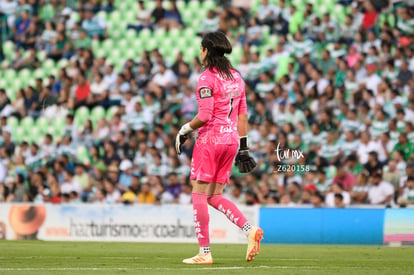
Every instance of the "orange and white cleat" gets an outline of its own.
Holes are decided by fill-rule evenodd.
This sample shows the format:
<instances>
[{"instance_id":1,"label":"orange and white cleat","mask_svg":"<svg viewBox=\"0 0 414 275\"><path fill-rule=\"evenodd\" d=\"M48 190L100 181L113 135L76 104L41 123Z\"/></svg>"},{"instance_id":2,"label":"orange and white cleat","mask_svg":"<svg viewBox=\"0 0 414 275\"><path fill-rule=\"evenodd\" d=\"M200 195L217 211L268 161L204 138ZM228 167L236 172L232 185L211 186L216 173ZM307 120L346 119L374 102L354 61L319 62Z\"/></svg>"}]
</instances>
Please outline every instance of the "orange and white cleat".
<instances>
[{"instance_id":1,"label":"orange and white cleat","mask_svg":"<svg viewBox=\"0 0 414 275\"><path fill-rule=\"evenodd\" d=\"M183 263L188 264L196 264L209 265L213 264L213 259L211 253L207 253L205 254L203 253L201 247L200 249L200 253L195 256L191 258L184 259L183 262Z\"/></svg>"},{"instance_id":2,"label":"orange and white cleat","mask_svg":"<svg viewBox=\"0 0 414 275\"><path fill-rule=\"evenodd\" d=\"M252 227L247 237L248 239L248 244L246 257L246 261L249 262L253 261L258 254L259 254L260 248L260 243L263 238L263 230L257 227L253 226Z\"/></svg>"}]
</instances>

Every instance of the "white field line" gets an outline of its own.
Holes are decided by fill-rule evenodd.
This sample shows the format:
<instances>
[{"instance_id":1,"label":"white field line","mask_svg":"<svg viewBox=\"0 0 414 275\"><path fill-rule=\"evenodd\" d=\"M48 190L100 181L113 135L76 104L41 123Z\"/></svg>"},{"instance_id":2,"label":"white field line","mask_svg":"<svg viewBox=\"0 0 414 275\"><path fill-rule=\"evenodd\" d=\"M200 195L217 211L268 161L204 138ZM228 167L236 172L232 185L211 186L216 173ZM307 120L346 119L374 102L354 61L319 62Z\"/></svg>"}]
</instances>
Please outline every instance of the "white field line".
<instances>
[{"instance_id":1,"label":"white field line","mask_svg":"<svg viewBox=\"0 0 414 275\"><path fill-rule=\"evenodd\" d=\"M194 270L194 268L166 268L158 267L160 268L154 267L155 268L150 267L124 268L112 268L108 267L108 268L99 267L61 268L41 268L43 267L37 268L10 268L4 267L0 269L0 271L126 271L147 270L170 271L179 270L183 271L188 270ZM249 267L233 266L228 267L200 267L199 271L206 270L231 270L254 269L300 269L305 270L316 269L320 269L323 267L307 266L253 266Z\"/></svg>"},{"instance_id":2,"label":"white field line","mask_svg":"<svg viewBox=\"0 0 414 275\"><path fill-rule=\"evenodd\" d=\"M78 256L52 256L54 255L47 256L43 256L36 255L32 256L19 256L1 257L0 255L0 259L9 259L7 260L16 259L49 259L47 258L54 259L71 259L78 258ZM94 257L94 259L133 259L131 260L147 259L147 257L131 256L104 256L100 257ZM274 258L271 260L276 261L320 261L320 259L304 258ZM156 257L156 259L161 260L176 260L180 261L181 260L176 258L170 257ZM243 260L243 258L235 258L224 257L226 258L222 258L222 260ZM79 257L82 258L89 258L87 257Z\"/></svg>"}]
</instances>

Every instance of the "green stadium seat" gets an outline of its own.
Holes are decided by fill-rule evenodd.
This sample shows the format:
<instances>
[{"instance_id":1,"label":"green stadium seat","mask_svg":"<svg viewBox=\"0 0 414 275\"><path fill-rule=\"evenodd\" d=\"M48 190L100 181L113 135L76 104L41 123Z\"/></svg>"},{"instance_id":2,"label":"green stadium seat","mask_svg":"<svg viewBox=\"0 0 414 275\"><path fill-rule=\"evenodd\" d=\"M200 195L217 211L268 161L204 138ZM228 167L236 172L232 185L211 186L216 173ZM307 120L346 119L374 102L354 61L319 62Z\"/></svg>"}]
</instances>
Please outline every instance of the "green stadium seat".
<instances>
[{"instance_id":1,"label":"green stadium seat","mask_svg":"<svg viewBox=\"0 0 414 275\"><path fill-rule=\"evenodd\" d=\"M270 35L268 39L267 45L271 46L270 47L270 48L274 48L278 42L279 39L277 35Z\"/></svg>"},{"instance_id":2,"label":"green stadium seat","mask_svg":"<svg viewBox=\"0 0 414 275\"><path fill-rule=\"evenodd\" d=\"M114 44L112 39L108 39L104 41L103 41L101 45L101 47L105 52L105 54L109 54L113 49L114 48Z\"/></svg>"},{"instance_id":3,"label":"green stadium seat","mask_svg":"<svg viewBox=\"0 0 414 275\"><path fill-rule=\"evenodd\" d=\"M123 22L129 23L133 23L136 22L136 12L133 10L128 10L124 13L123 14L122 19L123 17Z\"/></svg>"},{"instance_id":4,"label":"green stadium seat","mask_svg":"<svg viewBox=\"0 0 414 275\"><path fill-rule=\"evenodd\" d=\"M16 71L12 69L8 69L6 70L5 70L4 74L4 78L7 84L11 84L17 77Z\"/></svg>"},{"instance_id":5,"label":"green stadium seat","mask_svg":"<svg viewBox=\"0 0 414 275\"><path fill-rule=\"evenodd\" d=\"M140 40L145 41L147 39L151 38L152 36L152 32L148 29L146 28L139 32L139 36L138 36Z\"/></svg>"},{"instance_id":6,"label":"green stadium seat","mask_svg":"<svg viewBox=\"0 0 414 275\"><path fill-rule=\"evenodd\" d=\"M28 69L22 69L18 74L18 79L19 77L20 81L25 81L25 84L30 79L31 75L31 71Z\"/></svg>"},{"instance_id":7,"label":"green stadium seat","mask_svg":"<svg viewBox=\"0 0 414 275\"><path fill-rule=\"evenodd\" d=\"M125 39L120 39L119 41L118 39L117 48L118 49L122 52L124 52L128 47L128 41Z\"/></svg>"},{"instance_id":8,"label":"green stadium seat","mask_svg":"<svg viewBox=\"0 0 414 275\"><path fill-rule=\"evenodd\" d=\"M102 49L96 49L98 50L94 50L94 54L99 58L107 56L105 54L105 51Z\"/></svg>"},{"instance_id":9,"label":"green stadium seat","mask_svg":"<svg viewBox=\"0 0 414 275\"><path fill-rule=\"evenodd\" d=\"M34 126L29 129L26 128L25 130L27 134L28 140L28 142L39 144L43 136L43 135L39 128L35 126Z\"/></svg>"},{"instance_id":10,"label":"green stadium seat","mask_svg":"<svg viewBox=\"0 0 414 275\"><path fill-rule=\"evenodd\" d=\"M16 97L17 91L18 90L12 89L6 89L6 93L8 97L11 101L14 101Z\"/></svg>"},{"instance_id":11,"label":"green stadium seat","mask_svg":"<svg viewBox=\"0 0 414 275\"><path fill-rule=\"evenodd\" d=\"M48 71L56 67L56 65L54 61L55 60L50 59L46 59L42 64L42 68L44 71ZM62 60L58 61L61 62L61 61Z\"/></svg>"},{"instance_id":12,"label":"green stadium seat","mask_svg":"<svg viewBox=\"0 0 414 275\"><path fill-rule=\"evenodd\" d=\"M105 118L106 113L104 108L100 106L96 106L98 107L94 107L92 110L90 118L95 125L100 119Z\"/></svg>"},{"instance_id":13,"label":"green stadium seat","mask_svg":"<svg viewBox=\"0 0 414 275\"><path fill-rule=\"evenodd\" d=\"M33 73L33 78L44 78L46 75L42 68L40 68L36 69Z\"/></svg>"},{"instance_id":14,"label":"green stadium seat","mask_svg":"<svg viewBox=\"0 0 414 275\"><path fill-rule=\"evenodd\" d=\"M74 118L74 121L75 125L79 127L83 127L87 119L88 121L90 114L90 113L88 108L84 106L77 108Z\"/></svg>"},{"instance_id":15,"label":"green stadium seat","mask_svg":"<svg viewBox=\"0 0 414 275\"><path fill-rule=\"evenodd\" d=\"M7 118L7 126L9 126L12 130L17 129L18 125L19 127L19 122L17 118L13 116L11 116Z\"/></svg>"},{"instance_id":16,"label":"green stadium seat","mask_svg":"<svg viewBox=\"0 0 414 275\"><path fill-rule=\"evenodd\" d=\"M187 9L186 9L182 11L180 11L183 22L185 23L189 30L191 27L189 26L192 26L193 14L191 10Z\"/></svg>"},{"instance_id":17,"label":"green stadium seat","mask_svg":"<svg viewBox=\"0 0 414 275\"><path fill-rule=\"evenodd\" d=\"M45 51L38 51L36 55L39 60L40 61L44 61L47 57L47 52Z\"/></svg>"},{"instance_id":18,"label":"green stadium seat","mask_svg":"<svg viewBox=\"0 0 414 275\"><path fill-rule=\"evenodd\" d=\"M181 13L184 9L185 11L186 6L185 2L182 0L178 0L177 2L176 0L176 5L178 9L180 12Z\"/></svg>"},{"instance_id":19,"label":"green stadium seat","mask_svg":"<svg viewBox=\"0 0 414 275\"><path fill-rule=\"evenodd\" d=\"M187 48L187 41L184 37L180 37L174 40L175 50L184 52Z\"/></svg>"},{"instance_id":20,"label":"green stadium seat","mask_svg":"<svg viewBox=\"0 0 414 275\"><path fill-rule=\"evenodd\" d=\"M137 39L137 35L135 30L131 29L130 29L126 31L125 38L129 45L133 44L133 42Z\"/></svg>"},{"instance_id":21,"label":"green stadium seat","mask_svg":"<svg viewBox=\"0 0 414 275\"><path fill-rule=\"evenodd\" d=\"M22 141L27 140L27 134L24 128L20 126L16 128L15 131L12 131L12 138L15 143L20 144Z\"/></svg>"},{"instance_id":22,"label":"green stadium seat","mask_svg":"<svg viewBox=\"0 0 414 275\"><path fill-rule=\"evenodd\" d=\"M6 56L8 60L11 60L13 56L14 52L14 47L15 49L14 43L8 40L4 42L3 43L3 52L5 56Z\"/></svg>"},{"instance_id":23,"label":"green stadium seat","mask_svg":"<svg viewBox=\"0 0 414 275\"><path fill-rule=\"evenodd\" d=\"M17 92L20 88L25 87L27 86L29 81L30 81L30 78L25 78L19 77L15 79L14 80L12 83L9 83L9 87L12 91L13 89L13 93L17 93Z\"/></svg>"},{"instance_id":24,"label":"green stadium seat","mask_svg":"<svg viewBox=\"0 0 414 275\"><path fill-rule=\"evenodd\" d=\"M97 14L98 17L106 21L108 20L108 13L104 11L99 11Z\"/></svg>"},{"instance_id":25,"label":"green stadium seat","mask_svg":"<svg viewBox=\"0 0 414 275\"><path fill-rule=\"evenodd\" d=\"M48 129L48 133L50 133L56 141L58 139L60 140L64 134L65 132L65 122L64 118L57 118L52 121L52 126Z\"/></svg>"},{"instance_id":26,"label":"green stadium seat","mask_svg":"<svg viewBox=\"0 0 414 275\"><path fill-rule=\"evenodd\" d=\"M67 66L69 62L67 59L61 59L57 62L56 66L53 67L49 70L53 70L52 69L57 67L58 68L63 68Z\"/></svg>"},{"instance_id":27,"label":"green stadium seat","mask_svg":"<svg viewBox=\"0 0 414 275\"><path fill-rule=\"evenodd\" d=\"M109 58L110 61L114 63L118 62L119 59L120 61L121 56L121 52L118 48L114 48L110 53L108 58Z\"/></svg>"},{"instance_id":28,"label":"green stadium seat","mask_svg":"<svg viewBox=\"0 0 414 275\"><path fill-rule=\"evenodd\" d=\"M23 118L20 122L20 126L26 129L29 129L33 127L34 125L34 121L32 117L31 116L27 116Z\"/></svg>"},{"instance_id":29,"label":"green stadium seat","mask_svg":"<svg viewBox=\"0 0 414 275\"><path fill-rule=\"evenodd\" d=\"M201 7L200 9L204 11L207 11L211 9L215 9L216 5L216 3L214 1L210 0L206 0L201 3Z\"/></svg>"},{"instance_id":30,"label":"green stadium seat","mask_svg":"<svg viewBox=\"0 0 414 275\"><path fill-rule=\"evenodd\" d=\"M154 38L149 38L151 39L147 39L149 40L144 42L147 42L143 44L144 49L147 50L152 50L158 48L158 43L156 39Z\"/></svg>"},{"instance_id":31,"label":"green stadium seat","mask_svg":"<svg viewBox=\"0 0 414 275\"><path fill-rule=\"evenodd\" d=\"M48 128L50 125L50 121L44 117L39 117L36 121L36 126L40 129L41 129L42 132L45 133L47 132Z\"/></svg>"},{"instance_id":32,"label":"green stadium seat","mask_svg":"<svg viewBox=\"0 0 414 275\"><path fill-rule=\"evenodd\" d=\"M114 107L109 108L106 113L106 118L107 120L111 120L116 113L117 113L118 109L118 107L116 106L112 106Z\"/></svg>"},{"instance_id":33,"label":"green stadium seat","mask_svg":"<svg viewBox=\"0 0 414 275\"><path fill-rule=\"evenodd\" d=\"M85 162L89 161L88 153L88 149L84 146L79 146L77 149L76 156L77 160L81 162L81 163L85 163Z\"/></svg>"},{"instance_id":34,"label":"green stadium seat","mask_svg":"<svg viewBox=\"0 0 414 275\"><path fill-rule=\"evenodd\" d=\"M111 12L108 18L108 22L109 22L114 25L116 26L120 26L119 25L123 19L121 13L119 11L115 10L116 11ZM119 1L124 3L126 3L123 1Z\"/></svg>"},{"instance_id":35,"label":"green stadium seat","mask_svg":"<svg viewBox=\"0 0 414 275\"><path fill-rule=\"evenodd\" d=\"M168 32L168 37L174 41L178 39L182 36L182 31L178 29L173 29Z\"/></svg>"},{"instance_id":36,"label":"green stadium seat","mask_svg":"<svg viewBox=\"0 0 414 275\"><path fill-rule=\"evenodd\" d=\"M155 38L158 42L162 42L167 36L167 34L165 30L163 29L156 29L153 33L153 38Z\"/></svg>"}]
</instances>

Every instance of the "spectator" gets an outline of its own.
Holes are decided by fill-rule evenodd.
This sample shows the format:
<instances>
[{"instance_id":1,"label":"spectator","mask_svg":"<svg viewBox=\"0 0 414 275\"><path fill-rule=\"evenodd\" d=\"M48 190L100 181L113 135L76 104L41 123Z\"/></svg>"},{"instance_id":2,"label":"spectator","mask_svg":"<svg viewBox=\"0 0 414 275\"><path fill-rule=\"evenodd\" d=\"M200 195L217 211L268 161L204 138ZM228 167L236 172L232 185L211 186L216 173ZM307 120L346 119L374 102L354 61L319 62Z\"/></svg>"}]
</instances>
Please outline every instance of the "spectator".
<instances>
[{"instance_id":1,"label":"spectator","mask_svg":"<svg viewBox=\"0 0 414 275\"><path fill-rule=\"evenodd\" d=\"M151 12L147 9L145 7L145 2L141 0L139 1L138 2L139 10L138 14L136 18L136 23L134 24L128 24L127 28L136 30L138 32L145 28L150 28L151 30Z\"/></svg>"},{"instance_id":2,"label":"spectator","mask_svg":"<svg viewBox=\"0 0 414 275\"><path fill-rule=\"evenodd\" d=\"M160 0L156 0L156 6L154 10L153 10L151 14L151 19L152 17L155 26L158 27L160 26L160 24L164 18L165 16L166 11L163 7L162 5L162 1Z\"/></svg>"},{"instance_id":3,"label":"spectator","mask_svg":"<svg viewBox=\"0 0 414 275\"><path fill-rule=\"evenodd\" d=\"M362 27L364 30L368 30L373 27L374 27L376 19L377 19L378 13L375 9L376 8L372 5L371 1L365 1L364 4L365 12L363 16L362 23Z\"/></svg>"},{"instance_id":4,"label":"spectator","mask_svg":"<svg viewBox=\"0 0 414 275\"><path fill-rule=\"evenodd\" d=\"M327 207L339 207L336 201L336 200L338 200L339 205L349 205L351 202L351 197L349 192L343 190L342 186L341 185L333 182L330 188L330 192L328 192L325 199L325 203ZM342 199L339 198L337 199L336 198L337 195L341 195Z\"/></svg>"},{"instance_id":5,"label":"spectator","mask_svg":"<svg viewBox=\"0 0 414 275\"><path fill-rule=\"evenodd\" d=\"M368 171L364 170L359 174L357 176L357 181L352 190L350 193L352 201L355 204L362 204L366 203L368 197L368 193L371 187L371 186L368 181L369 177L369 175Z\"/></svg>"},{"instance_id":6,"label":"spectator","mask_svg":"<svg viewBox=\"0 0 414 275\"><path fill-rule=\"evenodd\" d=\"M151 189L149 184L147 183L143 183L141 186L141 190L138 196L138 203L141 204L154 204L155 200L155 196Z\"/></svg>"},{"instance_id":7,"label":"spectator","mask_svg":"<svg viewBox=\"0 0 414 275\"><path fill-rule=\"evenodd\" d=\"M20 47L22 44L22 40L32 22L30 18L29 13L26 11L22 11L19 18L18 17L15 23L14 30L15 35L14 39Z\"/></svg>"},{"instance_id":8,"label":"spectator","mask_svg":"<svg viewBox=\"0 0 414 275\"><path fill-rule=\"evenodd\" d=\"M380 204L389 205L393 203L394 189L392 185L388 182L382 180L382 175L380 171L371 176L370 181L372 185L368 192L368 200L370 204Z\"/></svg>"},{"instance_id":9,"label":"spectator","mask_svg":"<svg viewBox=\"0 0 414 275\"><path fill-rule=\"evenodd\" d=\"M111 204L113 204L120 201L121 199L121 195L120 191L116 188L114 182L113 184L109 178L106 178L104 181L104 186L106 195L105 196L105 202Z\"/></svg>"},{"instance_id":10,"label":"spectator","mask_svg":"<svg viewBox=\"0 0 414 275\"><path fill-rule=\"evenodd\" d=\"M63 178L64 182L62 183L60 187L62 195L63 194L68 194L68 195L72 192L76 192L77 194L81 194L82 192L82 187L79 182L75 181L74 178L74 174L73 172L69 170L65 170L63 173Z\"/></svg>"},{"instance_id":11,"label":"spectator","mask_svg":"<svg viewBox=\"0 0 414 275\"><path fill-rule=\"evenodd\" d=\"M364 166L365 170L367 170L370 176L382 169L383 165L378 161L378 156L377 152L373 151L371 151L370 153L369 151L368 161Z\"/></svg>"},{"instance_id":12,"label":"spectator","mask_svg":"<svg viewBox=\"0 0 414 275\"><path fill-rule=\"evenodd\" d=\"M350 192L353 188L356 183L356 179L354 175L348 171L347 171L345 166L343 164L338 167L336 175L334 178L332 183L335 183L341 185L342 189L348 192Z\"/></svg>"},{"instance_id":13,"label":"spectator","mask_svg":"<svg viewBox=\"0 0 414 275\"><path fill-rule=\"evenodd\" d=\"M127 159L123 159L120 164L119 169L121 172L119 180L120 186L122 191L125 191L132 183L133 165L131 161Z\"/></svg>"},{"instance_id":14,"label":"spectator","mask_svg":"<svg viewBox=\"0 0 414 275\"><path fill-rule=\"evenodd\" d=\"M184 184L182 190L182 191L179 195L178 203L184 205L189 205L191 202L191 198L192 188L190 184Z\"/></svg>"},{"instance_id":15,"label":"spectator","mask_svg":"<svg viewBox=\"0 0 414 275\"><path fill-rule=\"evenodd\" d=\"M406 134L404 133L400 133L399 137L398 142L394 147L391 153L391 157L393 157L394 153L397 151L401 151L403 155L404 160L408 160L409 157L414 154L414 145L410 142L409 142Z\"/></svg>"},{"instance_id":16,"label":"spectator","mask_svg":"<svg viewBox=\"0 0 414 275\"><path fill-rule=\"evenodd\" d=\"M107 37L106 22L102 19L96 15L94 15L92 9L88 8L85 13L85 21L84 19L82 23L82 27L88 34L88 35L94 39L103 39Z\"/></svg>"},{"instance_id":17,"label":"spectator","mask_svg":"<svg viewBox=\"0 0 414 275\"><path fill-rule=\"evenodd\" d=\"M165 11L164 16L162 22L163 27L167 30L170 30L176 28L183 28L183 24L184 25L182 20L181 15L176 5L176 1L171 1L170 4L170 9Z\"/></svg>"},{"instance_id":18,"label":"spectator","mask_svg":"<svg viewBox=\"0 0 414 275\"><path fill-rule=\"evenodd\" d=\"M324 202L324 198L320 193L316 192L316 193L312 195L311 199L313 207L318 208L324 207L325 206Z\"/></svg>"},{"instance_id":19,"label":"spectator","mask_svg":"<svg viewBox=\"0 0 414 275\"><path fill-rule=\"evenodd\" d=\"M81 163L77 163L75 169L75 175L73 178L74 182L78 182L82 188L82 192L80 193L80 197L83 202L87 202L88 201L92 191L92 183L88 175L85 170L85 166Z\"/></svg>"},{"instance_id":20,"label":"spectator","mask_svg":"<svg viewBox=\"0 0 414 275\"><path fill-rule=\"evenodd\" d=\"M335 207L340 208L344 208L345 206L345 205L343 201L343 195L341 194L335 194L334 199L334 203Z\"/></svg>"},{"instance_id":21,"label":"spectator","mask_svg":"<svg viewBox=\"0 0 414 275\"><path fill-rule=\"evenodd\" d=\"M398 199L398 204L401 205L410 205L414 204L414 177L411 176L407 178L406 184L402 194Z\"/></svg>"},{"instance_id":22,"label":"spectator","mask_svg":"<svg viewBox=\"0 0 414 275\"><path fill-rule=\"evenodd\" d=\"M206 33L215 31L218 29L219 21L218 17L217 16L214 11L215 10L209 10L207 13L207 17L204 19L200 28L199 35L204 36Z\"/></svg>"},{"instance_id":23,"label":"spectator","mask_svg":"<svg viewBox=\"0 0 414 275\"><path fill-rule=\"evenodd\" d=\"M29 191L25 182L24 176L22 174L18 174L13 178L9 178L7 182L7 179L6 182L8 185L8 189L10 190L10 194L7 197L7 202L22 202L27 201L27 195L28 191Z\"/></svg>"}]
</instances>

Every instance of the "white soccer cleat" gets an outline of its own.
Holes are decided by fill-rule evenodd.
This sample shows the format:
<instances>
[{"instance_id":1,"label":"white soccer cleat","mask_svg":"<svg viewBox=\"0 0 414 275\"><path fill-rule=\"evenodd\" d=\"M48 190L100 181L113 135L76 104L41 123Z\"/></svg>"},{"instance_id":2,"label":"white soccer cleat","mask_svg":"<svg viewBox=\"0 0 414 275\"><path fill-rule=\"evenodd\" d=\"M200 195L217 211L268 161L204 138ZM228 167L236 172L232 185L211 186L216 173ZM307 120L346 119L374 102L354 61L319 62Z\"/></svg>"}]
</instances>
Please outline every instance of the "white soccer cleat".
<instances>
[{"instance_id":1,"label":"white soccer cleat","mask_svg":"<svg viewBox=\"0 0 414 275\"><path fill-rule=\"evenodd\" d=\"M246 262L250 262L254 260L256 255L258 255L260 250L260 243L263 238L263 230L257 227L253 226L252 227L247 237L248 239L248 244L246 256Z\"/></svg>"},{"instance_id":2,"label":"white soccer cleat","mask_svg":"<svg viewBox=\"0 0 414 275\"><path fill-rule=\"evenodd\" d=\"M188 264L198 264L209 265L213 264L213 259L211 255L211 253L204 254L200 248L200 253L195 256L191 258L184 259L183 262L183 263Z\"/></svg>"}]
</instances>

